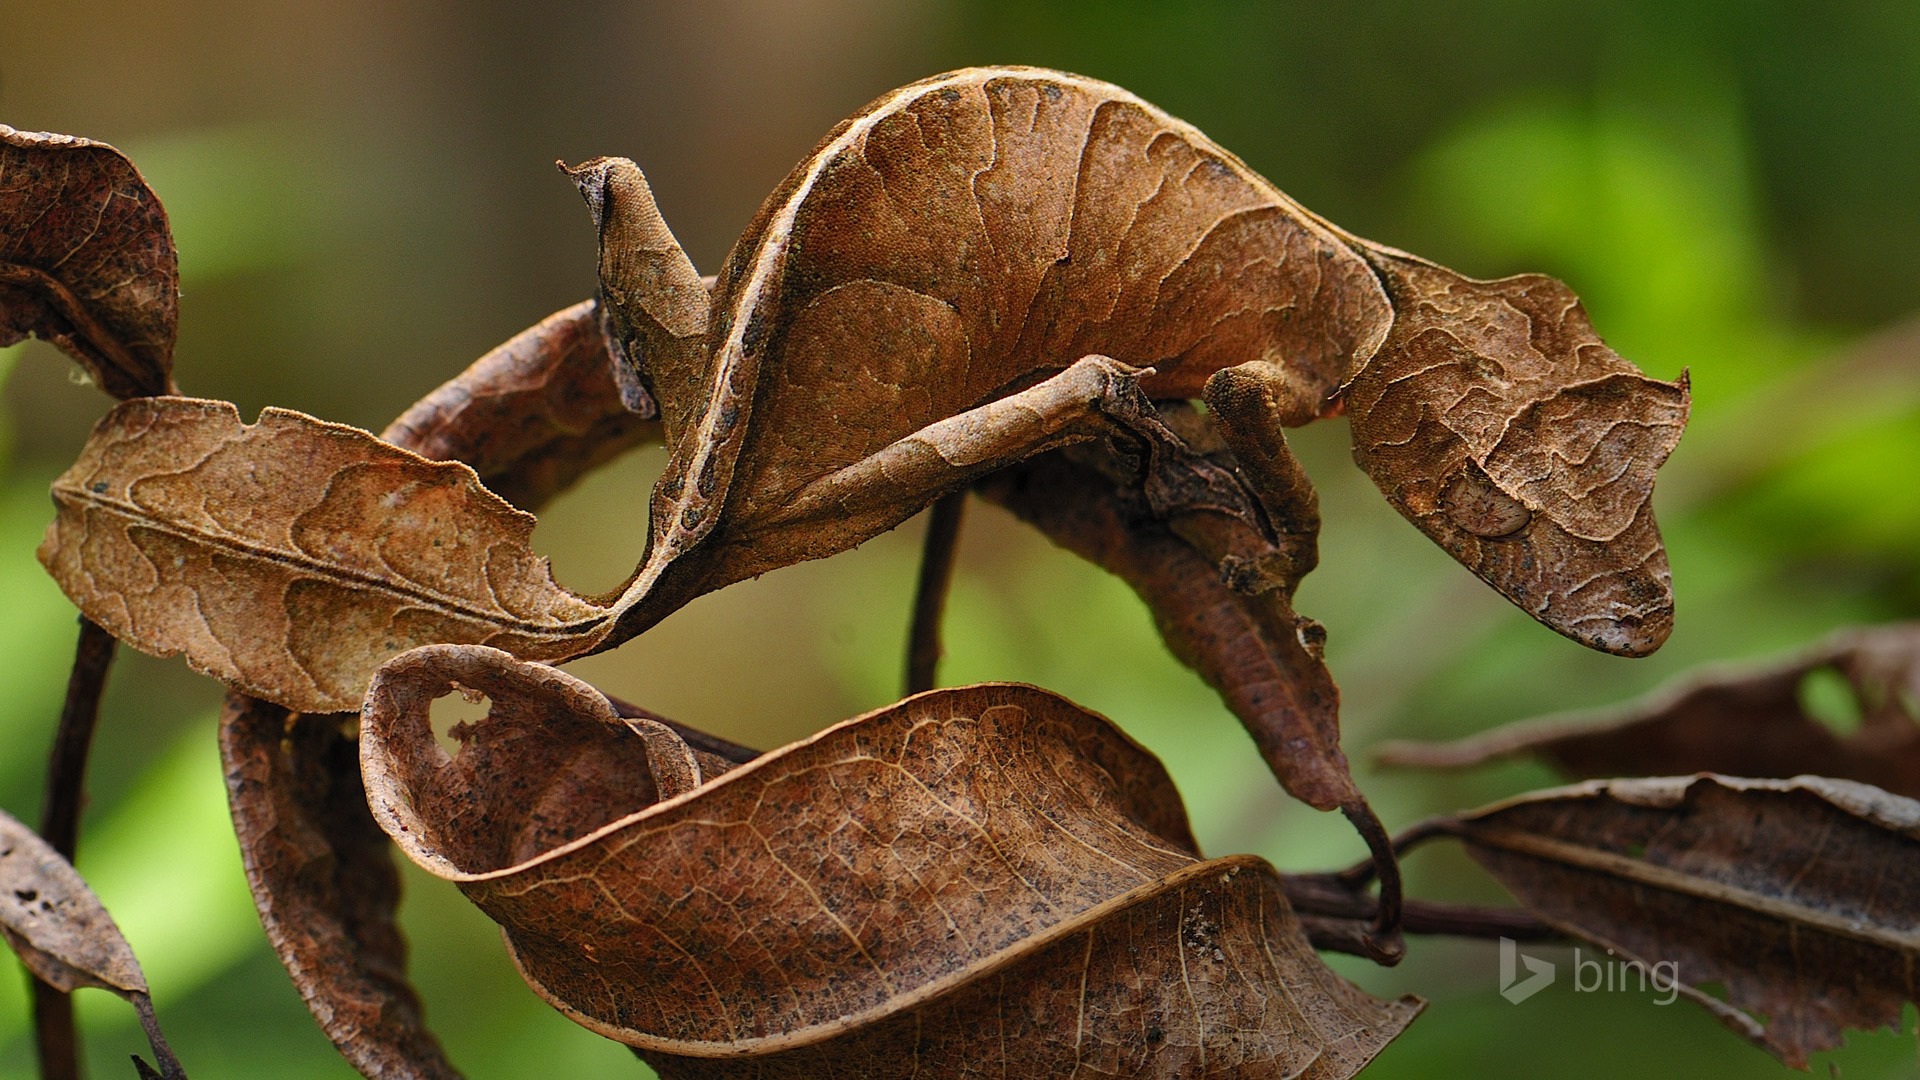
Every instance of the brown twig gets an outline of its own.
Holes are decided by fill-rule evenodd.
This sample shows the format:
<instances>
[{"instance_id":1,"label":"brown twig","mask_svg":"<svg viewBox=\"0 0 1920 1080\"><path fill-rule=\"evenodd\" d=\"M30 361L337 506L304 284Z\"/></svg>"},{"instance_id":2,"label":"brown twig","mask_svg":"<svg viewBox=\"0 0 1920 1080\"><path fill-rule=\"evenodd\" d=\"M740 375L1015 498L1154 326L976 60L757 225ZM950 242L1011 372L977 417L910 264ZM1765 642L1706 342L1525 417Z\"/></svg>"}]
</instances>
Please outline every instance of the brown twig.
<instances>
[{"instance_id":1,"label":"brown twig","mask_svg":"<svg viewBox=\"0 0 1920 1080\"><path fill-rule=\"evenodd\" d=\"M1284 880L1288 900L1307 925L1316 947L1370 956L1364 944L1365 935L1379 916L1377 901L1349 889L1338 874L1287 875ZM1402 905L1399 927L1406 933L1488 939L1504 937L1518 941L1559 940L1564 934L1521 909L1406 899Z\"/></svg>"},{"instance_id":2,"label":"brown twig","mask_svg":"<svg viewBox=\"0 0 1920 1080\"><path fill-rule=\"evenodd\" d=\"M71 863L76 856L79 821L84 803L85 775L102 692L116 647L114 636L83 616L64 702L48 760L39 831L45 840ZM70 995L35 978L32 982L36 1050L43 1080L77 1080L81 1076L76 1031Z\"/></svg>"},{"instance_id":3,"label":"brown twig","mask_svg":"<svg viewBox=\"0 0 1920 1080\"><path fill-rule=\"evenodd\" d=\"M929 514L911 619L904 692L909 695L932 689L936 683L936 670L942 655L941 624L954 566L958 534L964 515L966 491L962 490L943 497L933 504Z\"/></svg>"},{"instance_id":4,"label":"brown twig","mask_svg":"<svg viewBox=\"0 0 1920 1080\"><path fill-rule=\"evenodd\" d=\"M1442 816L1421 821L1393 836L1384 849L1390 855L1396 893L1398 890L1398 859L1411 849L1436 836L1453 835L1458 831L1458 819ZM1334 875L1344 888L1357 893L1373 880L1378 872L1380 849L1369 836L1369 845L1376 854ZM1368 835L1362 831L1363 838Z\"/></svg>"},{"instance_id":5,"label":"brown twig","mask_svg":"<svg viewBox=\"0 0 1920 1080\"><path fill-rule=\"evenodd\" d=\"M131 999L144 1033L158 1065L157 1074L165 1080L186 1080L184 1070L170 1048L159 1027L149 994L135 994Z\"/></svg>"},{"instance_id":6,"label":"brown twig","mask_svg":"<svg viewBox=\"0 0 1920 1080\"><path fill-rule=\"evenodd\" d=\"M1403 890L1393 840L1389 838L1382 824L1363 798L1343 805L1340 809L1373 853L1368 863L1380 880L1379 898L1372 904L1374 921L1370 931L1363 939L1364 954L1382 965L1396 965L1404 955L1404 943L1400 937L1403 908Z\"/></svg>"}]
</instances>

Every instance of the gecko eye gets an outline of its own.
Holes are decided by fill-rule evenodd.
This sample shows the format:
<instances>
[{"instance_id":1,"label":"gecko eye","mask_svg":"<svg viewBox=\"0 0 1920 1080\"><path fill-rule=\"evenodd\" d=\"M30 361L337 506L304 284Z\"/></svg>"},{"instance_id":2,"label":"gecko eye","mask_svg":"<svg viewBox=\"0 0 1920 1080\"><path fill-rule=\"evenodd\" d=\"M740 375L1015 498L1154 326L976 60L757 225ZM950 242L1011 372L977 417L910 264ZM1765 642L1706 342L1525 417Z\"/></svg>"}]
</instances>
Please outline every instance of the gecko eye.
<instances>
[{"instance_id":1,"label":"gecko eye","mask_svg":"<svg viewBox=\"0 0 1920 1080\"><path fill-rule=\"evenodd\" d=\"M1484 539L1504 538L1518 532L1529 524L1532 515L1526 507L1497 488L1478 467L1470 463L1448 485L1441 495L1441 505L1448 518L1459 527Z\"/></svg>"}]
</instances>

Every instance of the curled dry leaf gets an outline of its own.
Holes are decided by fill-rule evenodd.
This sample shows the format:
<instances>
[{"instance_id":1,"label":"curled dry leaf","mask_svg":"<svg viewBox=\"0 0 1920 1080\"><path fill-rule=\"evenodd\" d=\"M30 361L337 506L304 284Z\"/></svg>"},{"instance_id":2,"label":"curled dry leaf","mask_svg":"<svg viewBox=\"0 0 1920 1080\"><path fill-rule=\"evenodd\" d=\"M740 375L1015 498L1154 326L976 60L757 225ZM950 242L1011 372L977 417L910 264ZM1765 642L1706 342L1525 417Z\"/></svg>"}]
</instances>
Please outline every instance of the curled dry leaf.
<instances>
[{"instance_id":1,"label":"curled dry leaf","mask_svg":"<svg viewBox=\"0 0 1920 1080\"><path fill-rule=\"evenodd\" d=\"M184 1073L158 1028L145 978L131 948L105 908L72 865L41 837L10 815L0 811L0 933L35 978L66 993L85 986L106 989L134 1005L164 1077L184 1080Z\"/></svg>"},{"instance_id":2,"label":"curled dry leaf","mask_svg":"<svg viewBox=\"0 0 1920 1080\"><path fill-rule=\"evenodd\" d=\"M648 401L638 413L622 401L596 303L588 301L562 309L489 352L454 379L437 388L392 423L379 437L429 459L463 462L473 468L486 488L522 509L533 513L592 469L638 445L659 441L662 433Z\"/></svg>"},{"instance_id":3,"label":"curled dry leaf","mask_svg":"<svg viewBox=\"0 0 1920 1080\"><path fill-rule=\"evenodd\" d=\"M1146 496L1093 456L1061 452L1040 456L979 483L976 490L1039 529L1056 543L1119 576L1143 597L1172 653L1215 688L1248 729L1266 761L1294 797L1325 810L1357 797L1339 740L1338 691L1322 659L1319 626L1290 612L1291 584L1256 593L1232 589L1215 561L1208 559L1148 507ZM1260 525L1222 514L1222 520L1238 520L1249 537L1261 536ZM1299 554L1273 547L1270 562L1282 563ZM1310 566L1313 535L1308 533L1304 559ZM1241 567L1264 561L1242 556Z\"/></svg>"},{"instance_id":4,"label":"curled dry leaf","mask_svg":"<svg viewBox=\"0 0 1920 1080\"><path fill-rule=\"evenodd\" d=\"M1601 781L1525 795L1458 818L1446 829L1463 837L1471 854L1540 918L1654 972L1671 971L1678 991L1711 1010L1725 1025L1791 1065L1805 1067L1807 1053L1839 1045L1843 1028L1899 1027L1903 1003L1915 1000L1914 969L1920 958L1920 803L1855 782L1808 776L1784 781L1704 776ZM1725 986L1725 1001L1696 989L1711 982Z\"/></svg>"},{"instance_id":5,"label":"curled dry leaf","mask_svg":"<svg viewBox=\"0 0 1920 1080\"><path fill-rule=\"evenodd\" d=\"M40 549L41 560L83 611L128 644L162 655L183 651L192 666L248 692L309 713L356 708L369 675L383 659L416 644L453 641L494 642L533 658L575 656L606 631L606 610L555 585L545 561L527 546L535 520L487 491L466 464L428 461L355 429L272 408L246 426L230 404L182 397L125 401L101 419L78 461L53 486L58 515Z\"/></svg>"},{"instance_id":6,"label":"curled dry leaf","mask_svg":"<svg viewBox=\"0 0 1920 1080\"><path fill-rule=\"evenodd\" d=\"M1808 774L1857 780L1907 797L1920 797L1920 623L1843 630L1809 649L1771 664L1715 668L1694 673L1637 701L1608 709L1526 721L1448 744L1396 743L1381 747L1378 759L1390 765L1454 768L1519 756L1539 757L1574 778L1697 772L1780 778ZM1860 719L1858 728L1842 736L1807 711L1809 681L1826 677L1843 684Z\"/></svg>"},{"instance_id":7,"label":"curled dry leaf","mask_svg":"<svg viewBox=\"0 0 1920 1080\"><path fill-rule=\"evenodd\" d=\"M74 357L105 392L119 398L169 393L179 291L177 260L163 207L130 162L112 146L73 136L21 131L0 124L0 347L32 335L47 340Z\"/></svg>"},{"instance_id":8,"label":"curled dry leaf","mask_svg":"<svg viewBox=\"0 0 1920 1080\"><path fill-rule=\"evenodd\" d=\"M533 987L577 1022L634 1046L666 1077L983 1075L1087 1065L1121 1076L1177 1076L1208 1068L1245 1076L1351 1076L1413 1018L1418 1001L1378 1002L1331 974L1310 950L1269 866L1251 857L1201 861L1170 782L1157 762L1101 719L1035 687L988 685L922 694L740 765L701 757L661 724L619 718L604 697L566 674L483 648L444 646L410 651L381 669L363 711L362 762L374 815L416 863L452 881L504 928L517 965ZM462 748L451 758L432 737L428 705L457 686L490 697L489 717L456 730Z\"/></svg>"},{"instance_id":9,"label":"curled dry leaf","mask_svg":"<svg viewBox=\"0 0 1920 1080\"><path fill-rule=\"evenodd\" d=\"M367 809L348 717L292 714L265 701L232 692L223 711L220 742L234 824L250 889L270 943L316 1020L346 1059L367 1076L432 1078L458 1075L425 1025L417 996L406 976L406 949L394 921L401 893L390 847ZM531 510L605 458L658 433L658 425L626 410L615 387L594 303L566 308L502 344L408 410L384 431L385 440L435 459L460 459Z\"/></svg>"},{"instance_id":10,"label":"curled dry leaf","mask_svg":"<svg viewBox=\"0 0 1920 1080\"><path fill-rule=\"evenodd\" d=\"M318 1024L348 1062L367 1077L455 1080L459 1075L424 1024L419 1001L406 975L406 946L394 922L401 886L388 841L369 816L359 773L351 715L296 715L267 702L230 692L223 707L219 738L230 808L250 890L268 940Z\"/></svg>"},{"instance_id":11,"label":"curled dry leaf","mask_svg":"<svg viewBox=\"0 0 1920 1080\"><path fill-rule=\"evenodd\" d=\"M1109 445L1093 444L1040 456L977 483L977 490L1038 528L1056 543L1121 577L1143 598L1171 652L1212 686L1245 726L1267 764L1290 794L1319 809L1341 808L1372 850L1382 886L1378 937L1370 939L1368 953L1381 962L1397 962L1400 880L1389 838L1354 782L1339 741L1338 690L1323 660L1323 628L1292 611L1291 598L1299 580L1315 564L1318 518L1315 495L1279 436L1236 455L1209 439L1214 430L1189 408L1168 406L1163 413L1172 426L1142 425L1144 463L1129 463ZM1258 500L1246 477L1265 482Z\"/></svg>"}]
</instances>

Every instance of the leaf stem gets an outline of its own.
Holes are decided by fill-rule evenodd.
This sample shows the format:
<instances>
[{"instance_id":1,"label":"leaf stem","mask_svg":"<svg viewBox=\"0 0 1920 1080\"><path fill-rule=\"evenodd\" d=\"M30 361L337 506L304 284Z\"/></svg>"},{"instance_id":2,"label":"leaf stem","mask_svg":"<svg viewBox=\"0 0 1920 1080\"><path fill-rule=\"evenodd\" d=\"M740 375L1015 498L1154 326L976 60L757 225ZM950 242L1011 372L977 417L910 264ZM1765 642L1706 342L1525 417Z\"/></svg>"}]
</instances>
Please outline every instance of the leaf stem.
<instances>
[{"instance_id":1,"label":"leaf stem","mask_svg":"<svg viewBox=\"0 0 1920 1080\"><path fill-rule=\"evenodd\" d=\"M1288 900L1300 917L1315 947L1365 956L1373 955L1367 943L1379 914L1377 901L1349 889L1338 874L1285 875L1284 884ZM1519 941L1556 941L1565 935L1522 909L1406 899L1402 905L1399 926L1405 933L1485 939L1507 938Z\"/></svg>"},{"instance_id":2,"label":"leaf stem","mask_svg":"<svg viewBox=\"0 0 1920 1080\"><path fill-rule=\"evenodd\" d=\"M1374 923L1363 941L1366 954L1378 963L1389 966L1397 964L1404 955L1404 943L1400 938L1403 903L1403 890L1394 845L1378 818L1362 797L1341 805L1342 812L1366 843L1373 855L1367 864L1380 879L1379 898L1374 906Z\"/></svg>"},{"instance_id":3,"label":"leaf stem","mask_svg":"<svg viewBox=\"0 0 1920 1080\"><path fill-rule=\"evenodd\" d=\"M117 643L111 634L84 616L79 619L79 634L61 714L49 754L39 830L43 838L70 863L76 856L79 821L84 803L85 776L102 693ZM42 1080L77 1080L81 1074L71 995L35 978L32 983L36 1048Z\"/></svg>"},{"instance_id":4,"label":"leaf stem","mask_svg":"<svg viewBox=\"0 0 1920 1080\"><path fill-rule=\"evenodd\" d=\"M937 500L930 509L910 625L904 692L908 696L935 688L937 664L942 657L941 624L954 566L958 533L964 517L966 490L962 489Z\"/></svg>"}]
</instances>

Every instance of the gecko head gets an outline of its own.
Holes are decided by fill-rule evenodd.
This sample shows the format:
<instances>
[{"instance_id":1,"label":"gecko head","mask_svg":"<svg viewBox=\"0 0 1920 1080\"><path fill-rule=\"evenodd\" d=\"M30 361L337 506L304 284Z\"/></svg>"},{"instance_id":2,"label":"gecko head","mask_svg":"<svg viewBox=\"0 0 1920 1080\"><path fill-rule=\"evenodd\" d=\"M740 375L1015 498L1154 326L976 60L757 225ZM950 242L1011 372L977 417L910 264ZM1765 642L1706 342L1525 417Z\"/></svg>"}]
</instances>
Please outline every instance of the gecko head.
<instances>
[{"instance_id":1,"label":"gecko head","mask_svg":"<svg viewBox=\"0 0 1920 1080\"><path fill-rule=\"evenodd\" d=\"M1356 460L1397 510L1468 568L1544 625L1589 647L1620 655L1641 656L1658 649L1672 628L1673 603L1668 563L1651 507L1654 474L1680 438L1690 404L1686 375L1671 384L1646 377L1599 340L1571 289L1540 274L1480 282L1396 252L1367 251L1394 305L1395 317L1380 346L1344 389Z\"/></svg>"}]
</instances>

